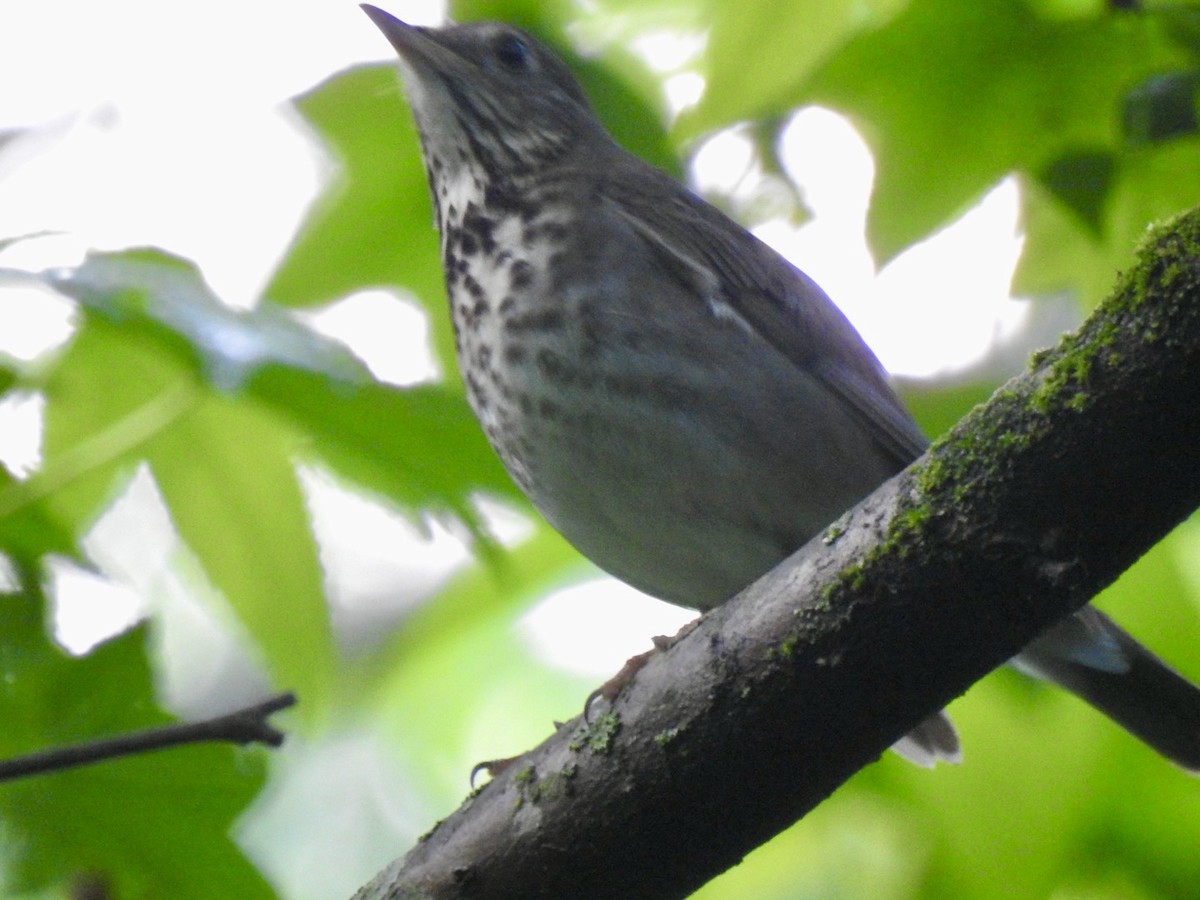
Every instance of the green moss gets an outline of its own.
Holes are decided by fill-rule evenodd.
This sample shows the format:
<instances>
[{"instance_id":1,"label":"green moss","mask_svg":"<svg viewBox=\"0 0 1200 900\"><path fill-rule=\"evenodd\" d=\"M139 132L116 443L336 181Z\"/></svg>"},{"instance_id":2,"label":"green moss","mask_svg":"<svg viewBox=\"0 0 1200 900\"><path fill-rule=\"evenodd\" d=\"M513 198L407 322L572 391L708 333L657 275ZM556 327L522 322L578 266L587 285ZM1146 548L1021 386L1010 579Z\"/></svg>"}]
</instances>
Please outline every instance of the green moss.
<instances>
[{"instance_id":1,"label":"green moss","mask_svg":"<svg viewBox=\"0 0 1200 900\"><path fill-rule=\"evenodd\" d=\"M535 786L537 778L536 768L531 764L527 764L513 774L512 782L517 790L517 797L514 808L519 809L527 802L534 802L536 798L536 790Z\"/></svg>"},{"instance_id":2,"label":"green moss","mask_svg":"<svg viewBox=\"0 0 1200 900\"><path fill-rule=\"evenodd\" d=\"M518 792L515 808L519 809L527 803L535 805L541 802L558 799L569 794L571 782L578 774L578 765L571 763L556 772L539 776L533 765L527 765L514 774L512 781Z\"/></svg>"},{"instance_id":3,"label":"green moss","mask_svg":"<svg viewBox=\"0 0 1200 900\"><path fill-rule=\"evenodd\" d=\"M846 525L844 518L838 520L826 528L822 536L823 543L828 546L833 544L845 533Z\"/></svg>"},{"instance_id":4,"label":"green moss","mask_svg":"<svg viewBox=\"0 0 1200 900\"><path fill-rule=\"evenodd\" d=\"M572 750L578 752L586 747L594 753L603 755L611 751L613 741L620 729L620 719L616 714L610 712L590 722L586 722L580 725L568 746Z\"/></svg>"},{"instance_id":5,"label":"green moss","mask_svg":"<svg viewBox=\"0 0 1200 900\"><path fill-rule=\"evenodd\" d=\"M672 727L663 730L656 734L653 739L656 744L661 747L665 747L677 738L682 731L680 727Z\"/></svg>"},{"instance_id":6,"label":"green moss","mask_svg":"<svg viewBox=\"0 0 1200 900\"><path fill-rule=\"evenodd\" d=\"M537 782L530 794L530 802L537 803L544 801L552 801L571 794L571 784L578 772L578 766L572 763L564 767L557 772L544 777Z\"/></svg>"},{"instance_id":7,"label":"green moss","mask_svg":"<svg viewBox=\"0 0 1200 900\"><path fill-rule=\"evenodd\" d=\"M529 784L536 780L536 770L532 764L527 764L513 774L512 782L519 787Z\"/></svg>"},{"instance_id":8,"label":"green moss","mask_svg":"<svg viewBox=\"0 0 1200 900\"><path fill-rule=\"evenodd\" d=\"M1060 344L1060 352L1049 365L1049 370L1029 399L1029 408L1038 414L1048 415L1058 408L1066 408L1078 411L1087 408L1088 402L1087 385L1099 361L1099 355L1112 340L1111 335L1100 341L1081 341L1078 335L1071 335Z\"/></svg>"}]
</instances>

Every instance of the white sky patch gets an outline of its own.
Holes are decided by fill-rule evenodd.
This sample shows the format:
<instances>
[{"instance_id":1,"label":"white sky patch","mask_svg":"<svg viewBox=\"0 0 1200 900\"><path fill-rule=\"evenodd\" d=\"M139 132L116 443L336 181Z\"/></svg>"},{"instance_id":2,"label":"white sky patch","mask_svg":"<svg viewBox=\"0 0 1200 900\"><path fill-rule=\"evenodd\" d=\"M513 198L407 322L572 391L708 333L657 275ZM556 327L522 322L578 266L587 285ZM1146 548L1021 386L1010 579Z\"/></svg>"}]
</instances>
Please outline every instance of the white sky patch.
<instances>
[{"instance_id":1,"label":"white sky patch","mask_svg":"<svg viewBox=\"0 0 1200 900\"><path fill-rule=\"evenodd\" d=\"M10 472L18 477L27 477L42 463L41 438L45 400L41 394L13 390L0 398L0 461Z\"/></svg>"},{"instance_id":2,"label":"white sky patch","mask_svg":"<svg viewBox=\"0 0 1200 900\"><path fill-rule=\"evenodd\" d=\"M874 165L865 143L844 118L825 109L807 108L794 116L783 137L783 156L814 217L798 230L778 221L755 232L814 278L848 315L887 368L895 374L923 377L964 368L977 361L1000 339L1015 332L1025 320L1028 304L1008 294L1022 244L1018 227L1019 193L1015 180L1005 179L955 222L901 254L877 274L865 240L865 225Z\"/></svg>"},{"instance_id":3,"label":"white sky patch","mask_svg":"<svg viewBox=\"0 0 1200 900\"><path fill-rule=\"evenodd\" d=\"M83 655L99 643L125 631L144 617L146 611L144 599L128 586L119 584L87 571L66 560L52 560L48 568L50 579L49 592L53 600L56 639L62 647L72 654Z\"/></svg>"},{"instance_id":4,"label":"white sky patch","mask_svg":"<svg viewBox=\"0 0 1200 900\"><path fill-rule=\"evenodd\" d=\"M442 375L439 365L431 349L428 318L422 309L413 301L383 290L370 290L358 292L319 310L303 312L299 317L316 330L350 346L378 380L398 386L409 386L439 381Z\"/></svg>"},{"instance_id":5,"label":"white sky patch","mask_svg":"<svg viewBox=\"0 0 1200 900\"><path fill-rule=\"evenodd\" d=\"M662 602L614 579L606 577L592 580L557 591L545 598L520 620L518 629L535 653L548 663L569 672L590 677L607 677L616 673L628 658L652 648L652 636L675 634L682 626L696 617L697 612Z\"/></svg>"}]
</instances>

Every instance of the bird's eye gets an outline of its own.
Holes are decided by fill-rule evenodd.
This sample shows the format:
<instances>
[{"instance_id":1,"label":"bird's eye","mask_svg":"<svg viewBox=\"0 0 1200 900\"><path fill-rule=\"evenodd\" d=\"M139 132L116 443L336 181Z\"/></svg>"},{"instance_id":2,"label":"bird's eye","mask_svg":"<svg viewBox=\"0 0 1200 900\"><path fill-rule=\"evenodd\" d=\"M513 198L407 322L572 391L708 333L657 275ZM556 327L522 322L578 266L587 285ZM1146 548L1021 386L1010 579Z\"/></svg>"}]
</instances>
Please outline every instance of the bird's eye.
<instances>
[{"instance_id":1,"label":"bird's eye","mask_svg":"<svg viewBox=\"0 0 1200 900\"><path fill-rule=\"evenodd\" d=\"M495 47L496 56L504 66L514 71L525 69L528 65L531 58L531 49L526 41L515 35L510 34L500 38Z\"/></svg>"}]
</instances>

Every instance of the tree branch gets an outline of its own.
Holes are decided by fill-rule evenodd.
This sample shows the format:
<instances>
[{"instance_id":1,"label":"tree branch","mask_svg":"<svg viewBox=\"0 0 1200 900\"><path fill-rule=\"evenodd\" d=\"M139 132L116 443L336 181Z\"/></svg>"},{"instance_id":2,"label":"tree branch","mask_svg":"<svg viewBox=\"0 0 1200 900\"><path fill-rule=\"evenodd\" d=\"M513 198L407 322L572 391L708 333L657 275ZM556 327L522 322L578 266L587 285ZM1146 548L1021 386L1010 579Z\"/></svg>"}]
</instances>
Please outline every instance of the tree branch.
<instances>
[{"instance_id":1,"label":"tree branch","mask_svg":"<svg viewBox=\"0 0 1200 900\"><path fill-rule=\"evenodd\" d=\"M649 661L607 714L585 726L575 719L469 799L414 848L358 893L358 897L682 897L797 820L918 722L1017 652L1030 639L1099 592L1200 503L1200 213L1193 212L1152 234L1106 304L1054 350L1034 356L1031 371L1014 379L906 470L737 598L707 614L689 635Z\"/></svg>"},{"instance_id":2,"label":"tree branch","mask_svg":"<svg viewBox=\"0 0 1200 900\"><path fill-rule=\"evenodd\" d=\"M220 741L239 744L262 743L275 748L282 743L285 735L267 721L268 715L296 704L295 694L286 693L274 696L258 704L224 715L201 721L163 726L71 746L54 748L23 756L0 761L0 782L109 760L114 758L192 743Z\"/></svg>"}]
</instances>

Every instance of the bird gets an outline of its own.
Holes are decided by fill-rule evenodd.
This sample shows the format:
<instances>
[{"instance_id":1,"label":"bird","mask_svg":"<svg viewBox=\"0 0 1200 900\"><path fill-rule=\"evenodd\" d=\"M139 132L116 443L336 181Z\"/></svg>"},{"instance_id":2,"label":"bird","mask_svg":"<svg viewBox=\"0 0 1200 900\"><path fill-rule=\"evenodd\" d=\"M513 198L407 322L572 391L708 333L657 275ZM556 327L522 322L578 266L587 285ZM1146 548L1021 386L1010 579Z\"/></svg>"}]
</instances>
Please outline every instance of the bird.
<instances>
[{"instance_id":1,"label":"bird","mask_svg":"<svg viewBox=\"0 0 1200 900\"><path fill-rule=\"evenodd\" d=\"M365 3L362 8L399 54L401 78L415 119L430 188L460 369L470 405L508 473L544 518L586 557L617 578L664 601L703 611L721 605L922 454L928 441L895 392L881 363L823 289L792 263L672 177L621 148L603 126L567 64L529 33L501 22L478 22L419 28ZM1074 693L1185 770L1200 771L1200 691L1093 606L1086 606L1036 637L1010 663ZM937 713L892 748L923 767L962 758L957 734L945 713Z\"/></svg>"}]
</instances>

